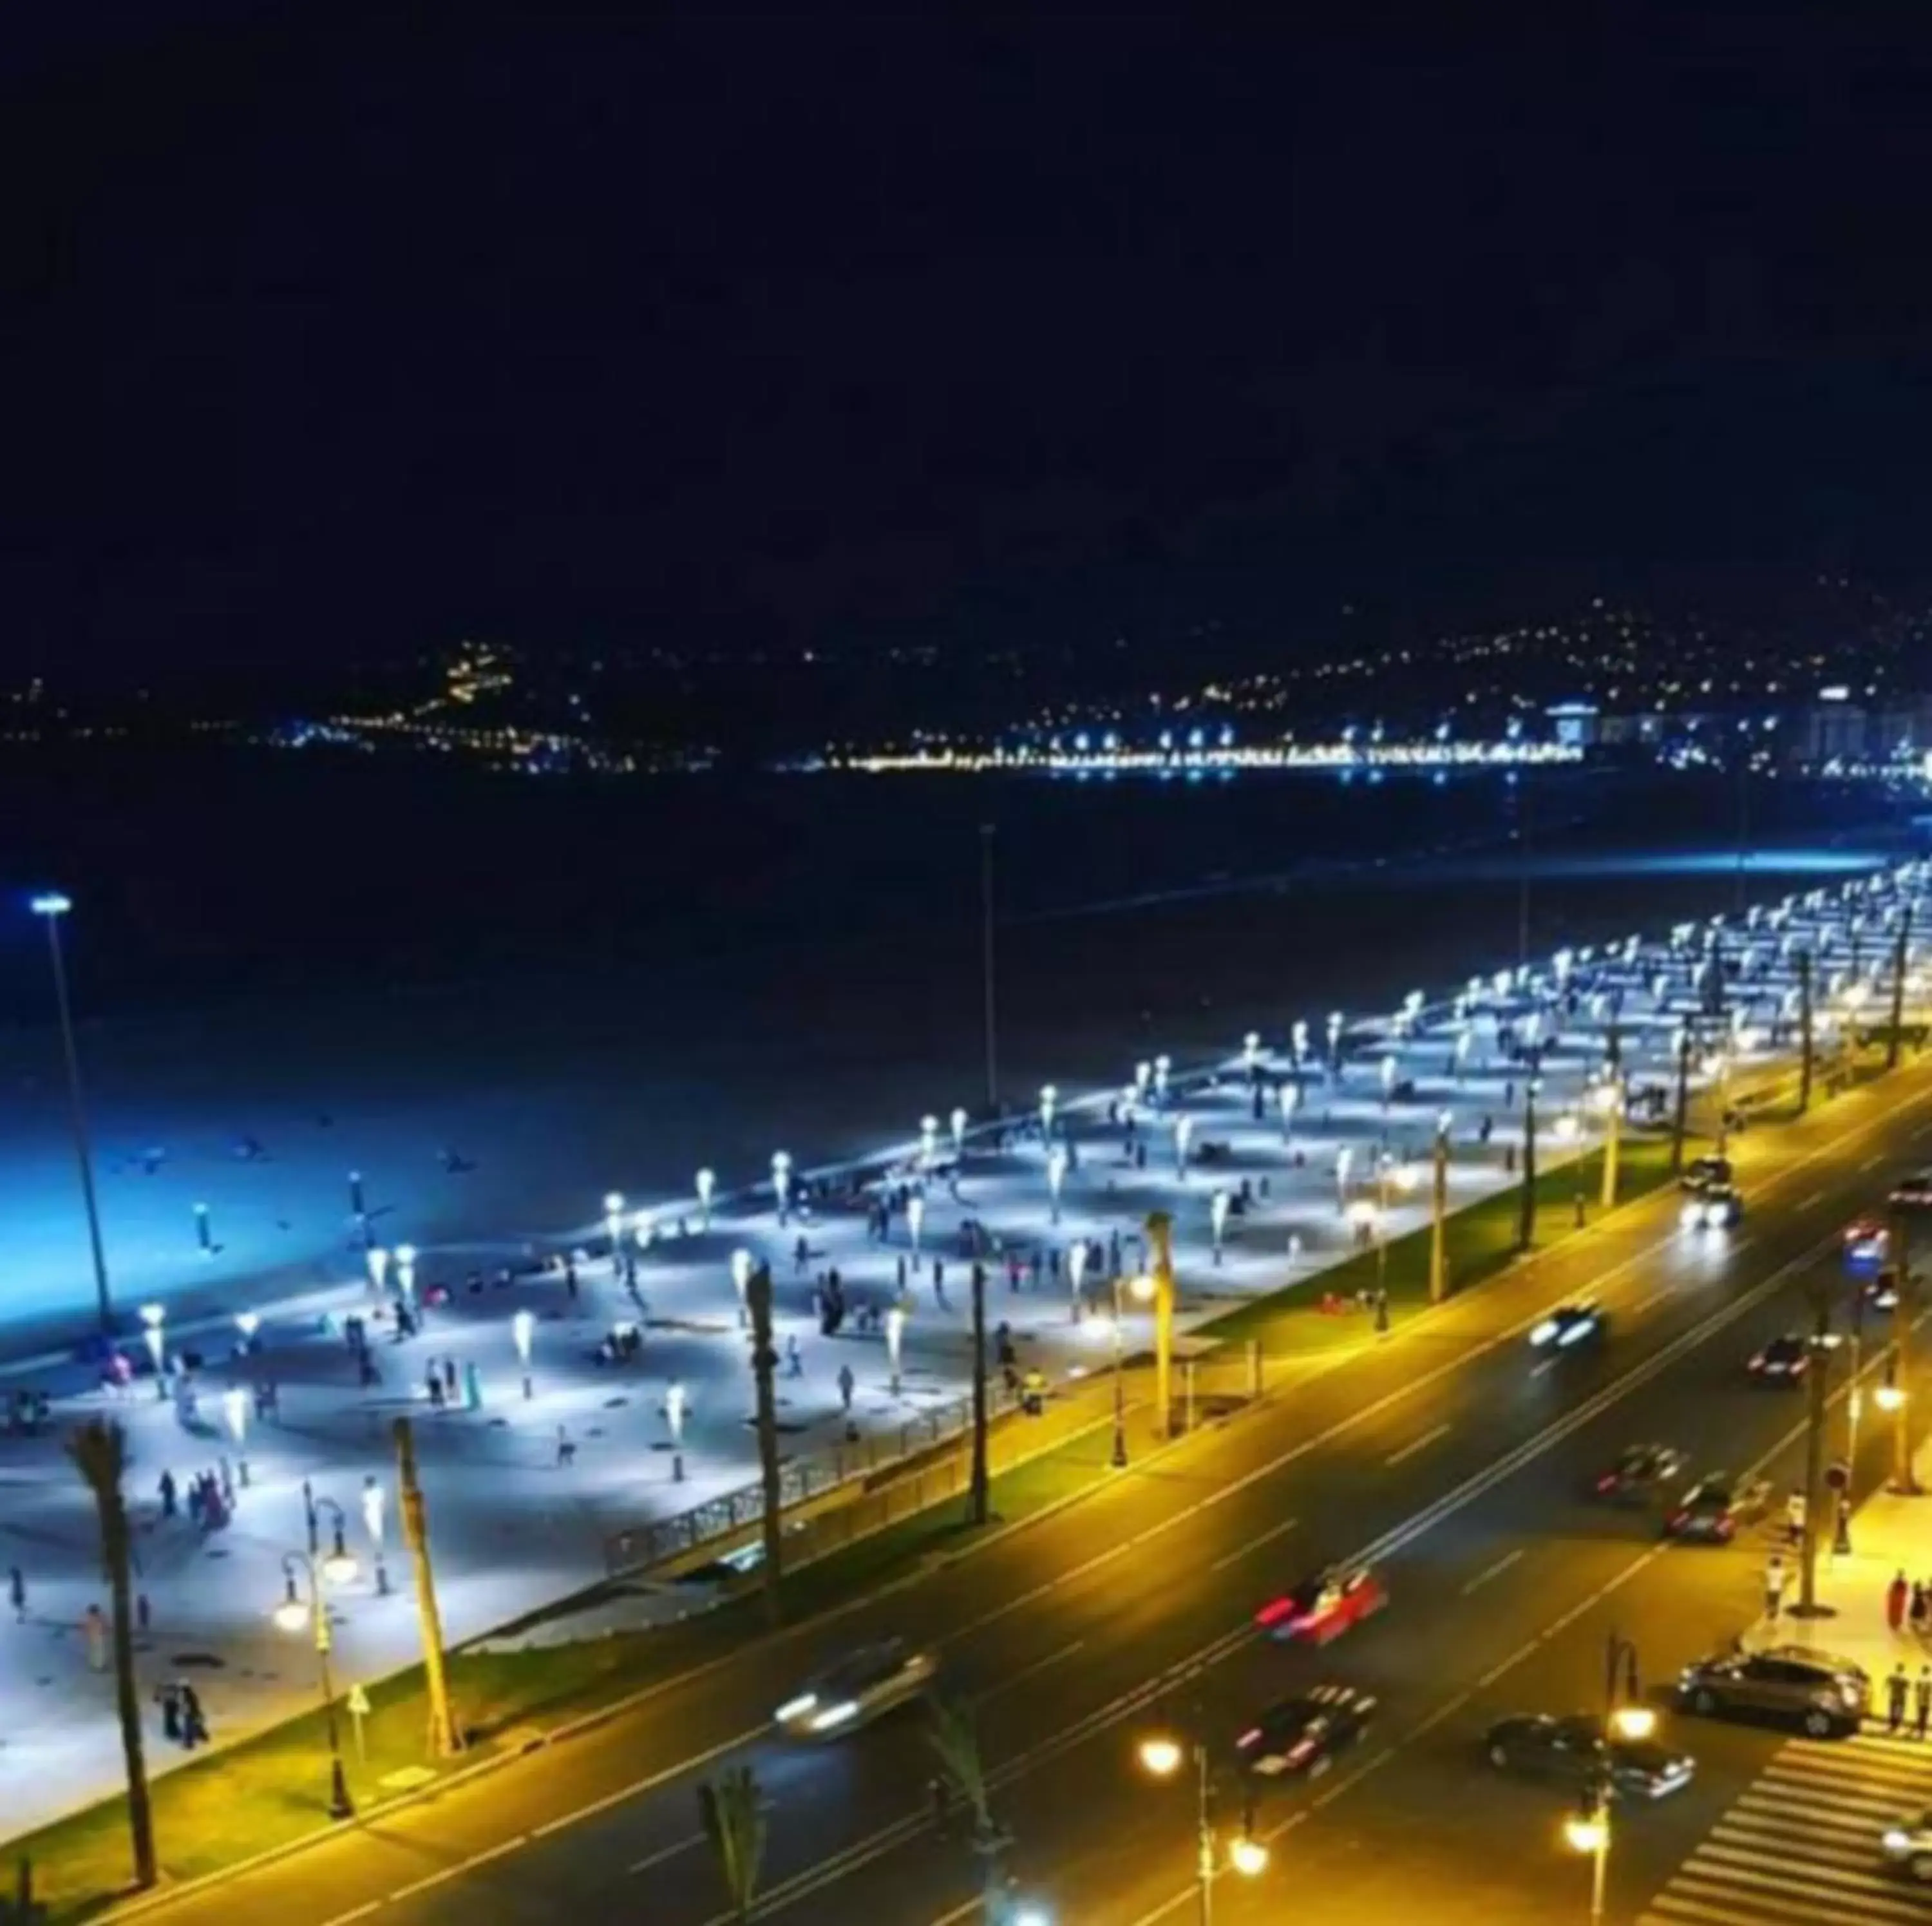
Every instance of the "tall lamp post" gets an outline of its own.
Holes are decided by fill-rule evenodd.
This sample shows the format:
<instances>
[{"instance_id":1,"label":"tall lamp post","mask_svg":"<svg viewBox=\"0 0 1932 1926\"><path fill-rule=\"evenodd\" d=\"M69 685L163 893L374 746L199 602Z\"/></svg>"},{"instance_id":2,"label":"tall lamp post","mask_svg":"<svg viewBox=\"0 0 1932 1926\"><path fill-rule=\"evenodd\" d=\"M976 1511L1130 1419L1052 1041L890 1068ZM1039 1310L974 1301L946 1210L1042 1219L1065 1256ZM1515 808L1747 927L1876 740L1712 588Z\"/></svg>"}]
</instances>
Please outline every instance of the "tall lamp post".
<instances>
[{"instance_id":1,"label":"tall lamp post","mask_svg":"<svg viewBox=\"0 0 1932 1926\"><path fill-rule=\"evenodd\" d=\"M1611 1814L1612 1794L1606 1751L1598 1759L1586 1786L1581 1808L1565 1822L1564 1837L1574 1849L1591 1855L1592 1861L1591 1926L1598 1926L1605 1912L1607 1870L1612 1836ZM1604 1739L1606 1745L1612 1738L1641 1741L1651 1736L1655 1728L1655 1712L1641 1702L1637 1675L1637 1657L1634 1644L1613 1632L1608 1637L1606 1654Z\"/></svg>"},{"instance_id":2,"label":"tall lamp post","mask_svg":"<svg viewBox=\"0 0 1932 1926\"><path fill-rule=\"evenodd\" d=\"M322 1580L344 1582L355 1575L355 1560L342 1549L341 1531L338 1524L335 1549L318 1566L305 1552L291 1552L282 1555L286 1596L273 1614L278 1627L292 1634L311 1630L317 1657L320 1687L323 1704L329 1760L328 1815L337 1820L352 1817L354 1809L346 1783L330 1660L332 1639ZM307 1576L307 1597L298 1590L297 1571Z\"/></svg>"},{"instance_id":3,"label":"tall lamp post","mask_svg":"<svg viewBox=\"0 0 1932 1926\"><path fill-rule=\"evenodd\" d=\"M1173 1780L1190 1761L1196 1768L1196 1858L1199 1926L1213 1926L1214 1883L1224 1867L1214 1819L1212 1768L1208 1747L1198 1736L1186 1741L1164 1732L1142 1738L1136 1750L1141 1767L1156 1780ZM1253 1878L1265 1870L1270 1859L1267 1846L1252 1837L1250 1826L1245 1819L1240 1832L1228 1843L1226 1865L1244 1877Z\"/></svg>"},{"instance_id":4,"label":"tall lamp post","mask_svg":"<svg viewBox=\"0 0 1932 1926\"><path fill-rule=\"evenodd\" d=\"M31 910L44 919L46 926L67 1078L70 1122L88 1231L97 1295L98 1322L103 1338L112 1338L112 1305L77 1049L74 1035L60 929L61 919L72 911L72 900L64 894L49 891L31 898Z\"/></svg>"}]
</instances>

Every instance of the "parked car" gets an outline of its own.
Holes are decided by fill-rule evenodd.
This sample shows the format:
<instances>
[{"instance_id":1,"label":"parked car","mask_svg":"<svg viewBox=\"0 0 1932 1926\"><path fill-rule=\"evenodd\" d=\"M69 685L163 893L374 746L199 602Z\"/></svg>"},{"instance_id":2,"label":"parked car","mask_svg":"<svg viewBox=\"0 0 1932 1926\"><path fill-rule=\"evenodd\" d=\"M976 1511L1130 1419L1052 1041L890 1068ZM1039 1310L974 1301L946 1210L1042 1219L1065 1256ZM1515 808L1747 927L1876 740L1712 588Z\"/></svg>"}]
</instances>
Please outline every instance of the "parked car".
<instances>
[{"instance_id":1,"label":"parked car","mask_svg":"<svg viewBox=\"0 0 1932 1926\"><path fill-rule=\"evenodd\" d=\"M1816 1738L1856 1732L1870 1704L1870 1676L1854 1662L1798 1645L1719 1654L1687 1666L1681 1674L1676 1696L1680 1705L1702 1715L1759 1717L1794 1723Z\"/></svg>"}]
</instances>

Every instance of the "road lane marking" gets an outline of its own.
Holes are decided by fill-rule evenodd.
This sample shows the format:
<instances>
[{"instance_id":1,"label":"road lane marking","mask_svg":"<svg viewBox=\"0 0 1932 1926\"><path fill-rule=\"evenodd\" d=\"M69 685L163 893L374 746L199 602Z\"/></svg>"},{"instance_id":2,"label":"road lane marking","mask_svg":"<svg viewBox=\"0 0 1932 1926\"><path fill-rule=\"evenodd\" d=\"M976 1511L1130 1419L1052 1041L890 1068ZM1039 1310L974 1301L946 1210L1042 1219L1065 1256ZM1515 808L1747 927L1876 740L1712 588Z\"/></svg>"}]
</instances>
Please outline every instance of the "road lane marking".
<instances>
[{"instance_id":1,"label":"road lane marking","mask_svg":"<svg viewBox=\"0 0 1932 1926\"><path fill-rule=\"evenodd\" d=\"M354 1909L337 1915L325 1923L325 1926L350 1926L350 1923L361 1919L378 1910L386 1902L381 1900L374 1900Z\"/></svg>"},{"instance_id":2,"label":"road lane marking","mask_svg":"<svg viewBox=\"0 0 1932 1926\"><path fill-rule=\"evenodd\" d=\"M1525 1556L1524 1549L1520 1548L1505 1555L1484 1571L1478 1574L1462 1587L1462 1594L1466 1597L1514 1565Z\"/></svg>"},{"instance_id":3,"label":"road lane marking","mask_svg":"<svg viewBox=\"0 0 1932 1926\"><path fill-rule=\"evenodd\" d=\"M1802 1200L1796 1208L1800 1212L1809 1210L1825 1200L1828 1193L1826 1189L1822 1188L1814 1192Z\"/></svg>"},{"instance_id":4,"label":"road lane marking","mask_svg":"<svg viewBox=\"0 0 1932 1926\"><path fill-rule=\"evenodd\" d=\"M1884 1153L1880 1152L1873 1155L1860 1163L1858 1167L1860 1173L1868 1172L1877 1167L1885 1161Z\"/></svg>"},{"instance_id":5,"label":"road lane marking","mask_svg":"<svg viewBox=\"0 0 1932 1926\"><path fill-rule=\"evenodd\" d=\"M1648 1294L1630 1306L1628 1315L1634 1316L1640 1315L1668 1294L1666 1288L1660 1288Z\"/></svg>"},{"instance_id":6,"label":"road lane marking","mask_svg":"<svg viewBox=\"0 0 1932 1926\"><path fill-rule=\"evenodd\" d=\"M386 1897L392 1903L400 1901L468 1873L482 1865L524 1847L533 1835L524 1834L467 1857L405 1885L392 1890Z\"/></svg>"},{"instance_id":7,"label":"road lane marking","mask_svg":"<svg viewBox=\"0 0 1932 1926\"><path fill-rule=\"evenodd\" d=\"M1068 1659L1083 1648L1086 1640L1078 1638L1047 1657L1033 1661L1010 1674L978 1695L981 1703L994 1698Z\"/></svg>"},{"instance_id":8,"label":"road lane marking","mask_svg":"<svg viewBox=\"0 0 1932 1926\"><path fill-rule=\"evenodd\" d=\"M1214 1561L1210 1570L1219 1571L1244 1558L1262 1546L1294 1529L1298 1521L1291 1518L1257 1535L1250 1537L1238 1547Z\"/></svg>"},{"instance_id":9,"label":"road lane marking","mask_svg":"<svg viewBox=\"0 0 1932 1926\"><path fill-rule=\"evenodd\" d=\"M1448 1434L1452 1427L1447 1422L1438 1425L1385 1459L1385 1467L1393 1468Z\"/></svg>"},{"instance_id":10,"label":"road lane marking","mask_svg":"<svg viewBox=\"0 0 1932 1926\"><path fill-rule=\"evenodd\" d=\"M1480 1676L1478 1681L1477 1690L1486 1690L1505 1673L1534 1654L1538 1647L1538 1640L1532 1639L1526 1642L1509 1656Z\"/></svg>"},{"instance_id":11,"label":"road lane marking","mask_svg":"<svg viewBox=\"0 0 1932 1926\"><path fill-rule=\"evenodd\" d=\"M634 1876L653 1868L705 1842L705 1835L700 1832L693 1834L660 1849L631 1864L626 1869L628 1874Z\"/></svg>"},{"instance_id":12,"label":"road lane marking","mask_svg":"<svg viewBox=\"0 0 1932 1926\"><path fill-rule=\"evenodd\" d=\"M729 1753L764 1737L770 1726L762 1725L744 1731L674 1765L667 1767L532 1829L529 1836L533 1839L547 1837L698 1768Z\"/></svg>"}]
</instances>

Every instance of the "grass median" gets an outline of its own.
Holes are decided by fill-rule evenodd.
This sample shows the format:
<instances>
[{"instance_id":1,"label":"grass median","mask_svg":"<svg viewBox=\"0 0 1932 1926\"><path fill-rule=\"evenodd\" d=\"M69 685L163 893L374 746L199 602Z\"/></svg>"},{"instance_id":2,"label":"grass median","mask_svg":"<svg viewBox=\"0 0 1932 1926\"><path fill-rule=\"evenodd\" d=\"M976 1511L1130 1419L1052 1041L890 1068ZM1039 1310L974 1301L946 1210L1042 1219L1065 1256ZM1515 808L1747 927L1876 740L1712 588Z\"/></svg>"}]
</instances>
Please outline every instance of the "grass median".
<instances>
[{"instance_id":1,"label":"grass median","mask_svg":"<svg viewBox=\"0 0 1932 1926\"><path fill-rule=\"evenodd\" d=\"M369 1715L342 1723L346 1769L352 1796L362 1810L458 1767L518 1750L538 1734L739 1648L763 1627L762 1603L754 1592L666 1627L514 1652L453 1654L450 1666L452 1696L473 1743L464 1759L438 1768L422 1757L428 1710L419 1667L368 1687ZM328 1831L326 1726L318 1709L158 1778L152 1786L158 1856L170 1884L216 1872L261 1852ZM957 1496L900 1519L795 1571L786 1582L788 1615L796 1624L974 1542ZM56 1922L86 1918L124 1896L128 1864L124 1807L116 1798L9 1843L6 1856L31 1855L40 1894ZM1377 1259L1366 1252L1241 1308L1204 1327L1203 1335L1238 1342L1258 1338L1271 1360L1361 1342L1365 1316L1325 1316L1316 1307L1324 1292L1348 1297L1376 1283ZM1004 1526L1025 1520L1093 1487L1108 1477L1111 1432L1103 1422L994 1478L992 1508ZM1520 1191L1512 1187L1462 1208L1448 1221L1450 1273L1454 1289L1466 1291L1504 1267L1517 1251ZM1541 1248L1575 1230L1580 1194L1593 1221L1600 1188L1600 1152L1540 1174L1536 1189L1536 1243ZM1392 1318L1398 1319L1426 1303L1429 1232L1392 1240L1384 1256ZM1619 1188L1626 1201L1669 1182L1668 1140L1631 1134L1623 1144Z\"/></svg>"}]
</instances>

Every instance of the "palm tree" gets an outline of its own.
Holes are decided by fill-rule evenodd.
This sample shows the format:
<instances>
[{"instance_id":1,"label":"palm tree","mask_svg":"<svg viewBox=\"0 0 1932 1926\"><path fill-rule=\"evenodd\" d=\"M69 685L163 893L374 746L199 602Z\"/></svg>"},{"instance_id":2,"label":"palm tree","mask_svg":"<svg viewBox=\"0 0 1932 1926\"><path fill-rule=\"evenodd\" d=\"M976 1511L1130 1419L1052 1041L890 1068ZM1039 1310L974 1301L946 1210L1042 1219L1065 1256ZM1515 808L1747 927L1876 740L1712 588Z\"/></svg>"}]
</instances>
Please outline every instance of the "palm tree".
<instances>
[{"instance_id":1,"label":"palm tree","mask_svg":"<svg viewBox=\"0 0 1932 1926\"><path fill-rule=\"evenodd\" d=\"M158 1879L152 1812L144 1759L142 1728L134 1666L130 1569L132 1545L122 1484L127 1462L124 1437L119 1425L96 1418L90 1420L66 1441L68 1453L92 1492L97 1509L103 1556L111 1588L112 1647L136 1887L151 1888Z\"/></svg>"},{"instance_id":2,"label":"palm tree","mask_svg":"<svg viewBox=\"0 0 1932 1926\"><path fill-rule=\"evenodd\" d=\"M752 1768L741 1765L726 1768L716 1780L702 1782L698 1789L702 1828L716 1854L735 1920L741 1923L751 1921L759 1880L766 1829L761 1791Z\"/></svg>"},{"instance_id":3,"label":"palm tree","mask_svg":"<svg viewBox=\"0 0 1932 1926\"><path fill-rule=\"evenodd\" d=\"M994 1817L990 1804L991 1788L980 1742L975 1708L970 1700L934 1697L927 1740L938 1762L944 1781L972 1818L972 1849L981 1858L986 1918L997 1918L1004 1890L1004 1856L1012 1839Z\"/></svg>"},{"instance_id":4,"label":"palm tree","mask_svg":"<svg viewBox=\"0 0 1932 1926\"><path fill-rule=\"evenodd\" d=\"M772 1342L772 1285L769 1266L760 1264L748 1281L746 1296L752 1329L752 1363L756 1396L756 1428L763 1491L762 1528L764 1592L768 1618L774 1627L782 1621L782 1578L781 1486L774 1378L778 1358Z\"/></svg>"}]
</instances>

